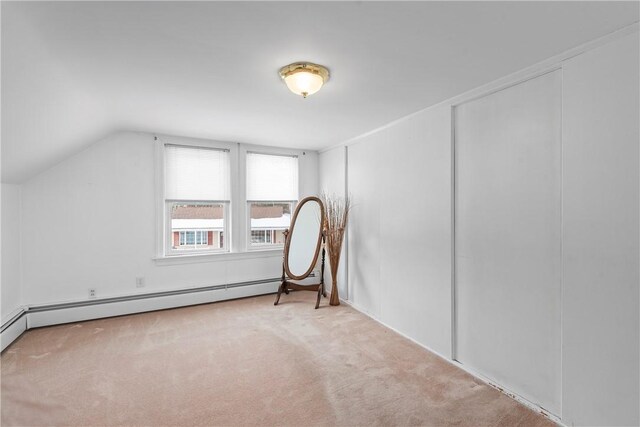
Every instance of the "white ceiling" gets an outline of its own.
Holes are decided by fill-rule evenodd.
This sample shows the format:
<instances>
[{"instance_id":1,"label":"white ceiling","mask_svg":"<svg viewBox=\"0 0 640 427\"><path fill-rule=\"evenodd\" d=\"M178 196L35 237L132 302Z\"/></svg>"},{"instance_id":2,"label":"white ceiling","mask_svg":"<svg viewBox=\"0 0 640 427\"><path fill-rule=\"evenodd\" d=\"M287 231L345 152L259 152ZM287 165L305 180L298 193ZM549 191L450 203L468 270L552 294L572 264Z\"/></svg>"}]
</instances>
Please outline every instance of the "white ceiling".
<instances>
[{"instance_id":1,"label":"white ceiling","mask_svg":"<svg viewBox=\"0 0 640 427\"><path fill-rule=\"evenodd\" d=\"M279 146L319 149L342 141L638 21L638 2L572 2L123 2L2 2L2 182L20 182L114 131L135 130ZM290 93L277 75L279 67L301 59L329 66L333 77L319 93L305 100Z\"/></svg>"}]
</instances>

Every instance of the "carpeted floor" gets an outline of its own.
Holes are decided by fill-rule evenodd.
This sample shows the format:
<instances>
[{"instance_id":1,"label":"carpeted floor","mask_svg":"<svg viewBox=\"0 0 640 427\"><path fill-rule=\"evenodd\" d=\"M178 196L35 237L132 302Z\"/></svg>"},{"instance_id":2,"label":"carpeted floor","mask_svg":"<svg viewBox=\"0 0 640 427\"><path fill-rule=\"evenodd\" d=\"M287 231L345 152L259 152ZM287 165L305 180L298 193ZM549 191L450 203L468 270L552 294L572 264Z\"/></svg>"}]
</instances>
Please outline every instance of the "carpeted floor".
<instances>
[{"instance_id":1,"label":"carpeted floor","mask_svg":"<svg viewBox=\"0 0 640 427\"><path fill-rule=\"evenodd\" d=\"M273 295L37 329L27 332L6 350L1 356L1 421L3 426L70 425L181 425L282 425L401 426L410 425L457 426L553 426L550 421L347 306L329 307L327 298L319 310L313 310L315 293L299 292L283 296L280 306L273 307Z\"/></svg>"}]
</instances>

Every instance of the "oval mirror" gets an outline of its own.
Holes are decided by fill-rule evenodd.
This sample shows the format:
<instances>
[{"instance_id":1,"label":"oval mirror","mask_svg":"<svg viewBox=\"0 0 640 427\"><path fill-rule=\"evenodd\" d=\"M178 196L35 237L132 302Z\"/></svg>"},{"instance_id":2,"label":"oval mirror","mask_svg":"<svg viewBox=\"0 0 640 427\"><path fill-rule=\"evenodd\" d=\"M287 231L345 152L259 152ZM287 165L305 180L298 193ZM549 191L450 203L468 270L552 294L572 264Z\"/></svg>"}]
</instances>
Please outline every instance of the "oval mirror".
<instances>
[{"instance_id":1,"label":"oval mirror","mask_svg":"<svg viewBox=\"0 0 640 427\"><path fill-rule=\"evenodd\" d=\"M299 203L294 213L285 247L284 259L285 269L288 276L295 280L301 280L309 276L315 266L322 243L322 225L324 221L324 207L320 199L316 197L307 197Z\"/></svg>"}]
</instances>

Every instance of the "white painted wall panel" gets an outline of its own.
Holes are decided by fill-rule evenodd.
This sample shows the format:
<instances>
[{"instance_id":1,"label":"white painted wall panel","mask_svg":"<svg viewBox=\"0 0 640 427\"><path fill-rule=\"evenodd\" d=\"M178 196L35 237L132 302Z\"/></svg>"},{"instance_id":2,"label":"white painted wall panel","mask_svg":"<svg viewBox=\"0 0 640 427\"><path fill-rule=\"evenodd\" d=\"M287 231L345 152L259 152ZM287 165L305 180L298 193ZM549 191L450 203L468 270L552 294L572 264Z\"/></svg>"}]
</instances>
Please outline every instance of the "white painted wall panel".
<instances>
[{"instance_id":1,"label":"white painted wall panel","mask_svg":"<svg viewBox=\"0 0 640 427\"><path fill-rule=\"evenodd\" d=\"M21 200L20 189L19 185L6 184L1 185L1 227L0 231L1 241L0 255L1 259L0 312L2 324L8 320L22 304L21 287L20 254L21 249L20 234L20 206Z\"/></svg>"},{"instance_id":2,"label":"white painted wall panel","mask_svg":"<svg viewBox=\"0 0 640 427\"><path fill-rule=\"evenodd\" d=\"M561 285L561 71L556 71L456 107L455 114L455 211L456 359L555 414L560 415L561 316L560 311Z\"/></svg>"},{"instance_id":3,"label":"white painted wall panel","mask_svg":"<svg viewBox=\"0 0 640 427\"><path fill-rule=\"evenodd\" d=\"M341 146L320 153L319 158L320 184L321 191L332 193L343 196L345 192L346 178L346 147Z\"/></svg>"},{"instance_id":4,"label":"white painted wall panel","mask_svg":"<svg viewBox=\"0 0 640 427\"><path fill-rule=\"evenodd\" d=\"M383 284L380 277L381 249L380 230L380 193L378 187L380 177L378 173L379 161L379 150L386 141L386 134L382 132L371 136L368 142L354 145L348 148L349 168L348 173L349 191L352 196L353 203L348 230L349 243L348 247L349 269L349 298L356 306L375 317L379 317L381 301L381 288Z\"/></svg>"},{"instance_id":5,"label":"white painted wall panel","mask_svg":"<svg viewBox=\"0 0 640 427\"><path fill-rule=\"evenodd\" d=\"M317 196L319 193L319 157L317 152L308 150L303 152L305 154L299 155L299 192L301 197L312 196Z\"/></svg>"},{"instance_id":6,"label":"white painted wall panel","mask_svg":"<svg viewBox=\"0 0 640 427\"><path fill-rule=\"evenodd\" d=\"M319 154L319 160L320 184L319 182L320 191L341 197L345 197L346 175L346 147L338 147ZM340 297L344 299L348 299L347 266L347 238L345 237L342 250L340 263L337 276L337 284ZM332 282L328 258L327 257L325 273L325 281L329 290Z\"/></svg>"},{"instance_id":7,"label":"white painted wall panel","mask_svg":"<svg viewBox=\"0 0 640 427\"><path fill-rule=\"evenodd\" d=\"M639 81L638 32L570 60L563 64L563 128L564 148L563 253L564 257L563 334L563 419L567 425L640 425L639 360L639 249L638 245L639 221Z\"/></svg>"},{"instance_id":8,"label":"white painted wall panel","mask_svg":"<svg viewBox=\"0 0 640 427\"><path fill-rule=\"evenodd\" d=\"M382 290L381 320L443 355L450 356L451 298L450 285L451 257L451 110L448 106L430 110L426 113L410 117L388 130L388 144L380 150L381 162L378 169L381 179L379 188L381 252L383 261L380 267Z\"/></svg>"},{"instance_id":9,"label":"white painted wall panel","mask_svg":"<svg viewBox=\"0 0 640 427\"><path fill-rule=\"evenodd\" d=\"M366 310L386 324L445 356L450 356L451 341L451 107L445 106L427 110L402 120L387 128L364 137L348 148L348 183L354 202L349 245L349 274L352 302L357 306Z\"/></svg>"}]
</instances>

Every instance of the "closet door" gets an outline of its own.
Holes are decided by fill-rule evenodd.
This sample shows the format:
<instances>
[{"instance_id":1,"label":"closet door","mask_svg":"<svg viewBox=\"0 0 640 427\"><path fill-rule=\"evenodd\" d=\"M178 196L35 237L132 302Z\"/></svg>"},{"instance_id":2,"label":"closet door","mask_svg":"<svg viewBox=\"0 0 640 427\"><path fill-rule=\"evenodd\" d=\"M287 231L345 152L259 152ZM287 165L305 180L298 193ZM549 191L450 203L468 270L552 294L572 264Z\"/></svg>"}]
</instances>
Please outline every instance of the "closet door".
<instances>
[{"instance_id":1,"label":"closet door","mask_svg":"<svg viewBox=\"0 0 640 427\"><path fill-rule=\"evenodd\" d=\"M455 358L463 364L555 414L560 415L561 346L561 71L556 71L458 106L455 110Z\"/></svg>"}]
</instances>

